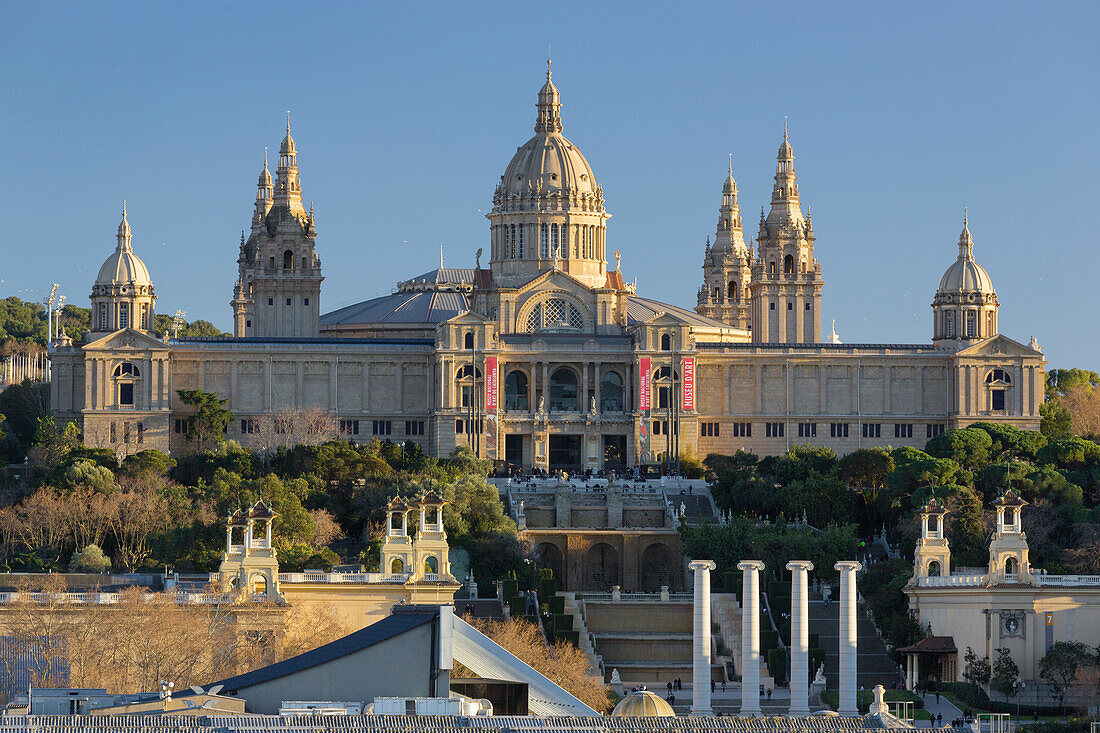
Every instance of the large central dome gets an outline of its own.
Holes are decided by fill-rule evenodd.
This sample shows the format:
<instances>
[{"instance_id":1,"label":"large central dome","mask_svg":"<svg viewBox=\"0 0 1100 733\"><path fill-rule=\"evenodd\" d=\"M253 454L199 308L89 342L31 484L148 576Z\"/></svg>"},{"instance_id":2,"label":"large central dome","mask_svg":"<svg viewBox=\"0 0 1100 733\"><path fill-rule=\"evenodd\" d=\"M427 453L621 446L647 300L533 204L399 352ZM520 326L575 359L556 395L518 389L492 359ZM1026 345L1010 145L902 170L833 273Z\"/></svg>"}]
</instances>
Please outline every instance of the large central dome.
<instances>
[{"instance_id":1,"label":"large central dome","mask_svg":"<svg viewBox=\"0 0 1100 733\"><path fill-rule=\"evenodd\" d=\"M535 135L517 149L494 192L492 210L487 216L491 222L492 242L491 268L494 282L500 287L517 287L550 270L564 271L591 287L604 287L606 283L605 224L609 217L603 207L603 193L584 155L562 133L559 93L552 80L548 61L546 80L538 95Z\"/></svg>"},{"instance_id":2,"label":"large central dome","mask_svg":"<svg viewBox=\"0 0 1100 733\"><path fill-rule=\"evenodd\" d=\"M505 171L498 194L506 198L515 195L522 196L539 193L548 194L557 192L563 195L586 194L594 195L596 191L595 176L581 151L561 134L563 128L560 115L560 95L552 80L548 69L546 82L539 92L537 107L539 112L534 136L518 149Z\"/></svg>"}]
</instances>

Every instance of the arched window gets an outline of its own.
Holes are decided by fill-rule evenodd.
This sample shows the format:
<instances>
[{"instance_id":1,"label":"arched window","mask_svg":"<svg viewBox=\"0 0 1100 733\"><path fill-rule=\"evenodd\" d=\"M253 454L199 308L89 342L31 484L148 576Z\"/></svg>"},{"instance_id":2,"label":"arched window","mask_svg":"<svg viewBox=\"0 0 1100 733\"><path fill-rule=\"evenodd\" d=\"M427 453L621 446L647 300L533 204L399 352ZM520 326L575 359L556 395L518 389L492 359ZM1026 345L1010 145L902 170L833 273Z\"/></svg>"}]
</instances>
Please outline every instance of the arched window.
<instances>
[{"instance_id":1,"label":"arched window","mask_svg":"<svg viewBox=\"0 0 1100 733\"><path fill-rule=\"evenodd\" d=\"M671 343L671 335L666 333L661 336L661 351L671 351L672 348Z\"/></svg>"},{"instance_id":2,"label":"arched window","mask_svg":"<svg viewBox=\"0 0 1100 733\"><path fill-rule=\"evenodd\" d=\"M715 286L713 290L713 300L718 301L720 300L720 295L721 291L719 287Z\"/></svg>"},{"instance_id":3,"label":"arched window","mask_svg":"<svg viewBox=\"0 0 1100 733\"><path fill-rule=\"evenodd\" d=\"M263 575L258 573L253 575L251 585L253 594L261 596L266 595L267 591L267 578Z\"/></svg>"},{"instance_id":4,"label":"arched window","mask_svg":"<svg viewBox=\"0 0 1100 733\"><path fill-rule=\"evenodd\" d=\"M293 266L293 252L290 250L286 250L283 254L283 270L291 270Z\"/></svg>"},{"instance_id":5,"label":"arched window","mask_svg":"<svg viewBox=\"0 0 1100 733\"><path fill-rule=\"evenodd\" d=\"M476 388L482 377L480 370L475 368L469 364L465 364L458 372L456 379L459 391L459 406L464 408L472 406Z\"/></svg>"},{"instance_id":6,"label":"arched window","mask_svg":"<svg viewBox=\"0 0 1100 733\"><path fill-rule=\"evenodd\" d=\"M931 577L937 577L941 575L940 563L937 561L933 561L929 563L927 570L927 575Z\"/></svg>"},{"instance_id":7,"label":"arched window","mask_svg":"<svg viewBox=\"0 0 1100 733\"><path fill-rule=\"evenodd\" d=\"M790 274L794 273L794 260L793 256L788 254L784 258L784 271L786 274Z\"/></svg>"},{"instance_id":8,"label":"arched window","mask_svg":"<svg viewBox=\"0 0 1100 733\"><path fill-rule=\"evenodd\" d=\"M527 411L529 407L528 379L524 372L517 370L508 373L505 379L505 410Z\"/></svg>"},{"instance_id":9,"label":"arched window","mask_svg":"<svg viewBox=\"0 0 1100 733\"><path fill-rule=\"evenodd\" d=\"M535 306L528 315L526 326L527 332L548 331L569 331L582 330L584 326L584 319L577 307L561 298L551 298Z\"/></svg>"},{"instance_id":10,"label":"arched window","mask_svg":"<svg viewBox=\"0 0 1100 733\"><path fill-rule=\"evenodd\" d=\"M390 569L390 573L399 574L404 572L404 563L401 558L393 558L391 562Z\"/></svg>"},{"instance_id":11,"label":"arched window","mask_svg":"<svg viewBox=\"0 0 1100 733\"><path fill-rule=\"evenodd\" d=\"M669 407L670 403L670 397L673 387L673 381L678 382L679 378L678 372L675 372L667 366L663 366L656 371L654 375L653 381L655 393L655 400L658 409L665 409Z\"/></svg>"},{"instance_id":12,"label":"arched window","mask_svg":"<svg viewBox=\"0 0 1100 733\"><path fill-rule=\"evenodd\" d=\"M727 296L729 300L737 300L739 291L737 281L730 281L728 285L728 292Z\"/></svg>"},{"instance_id":13,"label":"arched window","mask_svg":"<svg viewBox=\"0 0 1100 733\"><path fill-rule=\"evenodd\" d=\"M550 379L550 389L549 410L559 412L576 412L580 410L578 383L577 374L571 369L562 366L552 373Z\"/></svg>"},{"instance_id":14,"label":"arched window","mask_svg":"<svg viewBox=\"0 0 1100 733\"><path fill-rule=\"evenodd\" d=\"M427 574L434 574L438 573L438 561L436 557L430 555L424 559L424 572Z\"/></svg>"},{"instance_id":15,"label":"arched window","mask_svg":"<svg viewBox=\"0 0 1100 733\"><path fill-rule=\"evenodd\" d=\"M1019 568L1018 560L1013 556L1011 556L1006 559L1004 565L1004 574L1007 576L1013 576L1018 574Z\"/></svg>"},{"instance_id":16,"label":"arched window","mask_svg":"<svg viewBox=\"0 0 1100 733\"><path fill-rule=\"evenodd\" d=\"M464 336L463 348L469 350L474 348L474 336L472 332L467 332Z\"/></svg>"},{"instance_id":17,"label":"arched window","mask_svg":"<svg viewBox=\"0 0 1100 733\"><path fill-rule=\"evenodd\" d=\"M140 377L140 373L136 366L129 362L123 362L116 367L112 375L116 377L125 376Z\"/></svg>"},{"instance_id":18,"label":"arched window","mask_svg":"<svg viewBox=\"0 0 1100 733\"><path fill-rule=\"evenodd\" d=\"M602 375L600 383L600 410L607 412L620 412L623 408L623 379L617 372L611 371L607 371Z\"/></svg>"},{"instance_id":19,"label":"arched window","mask_svg":"<svg viewBox=\"0 0 1100 733\"><path fill-rule=\"evenodd\" d=\"M990 371L985 380L986 384L990 384L998 382L1006 384L1011 384L1011 378L1006 370L997 368Z\"/></svg>"},{"instance_id":20,"label":"arched window","mask_svg":"<svg viewBox=\"0 0 1100 733\"><path fill-rule=\"evenodd\" d=\"M773 273L772 274L776 273L776 264L774 261L770 261L769 264L769 273Z\"/></svg>"}]
</instances>

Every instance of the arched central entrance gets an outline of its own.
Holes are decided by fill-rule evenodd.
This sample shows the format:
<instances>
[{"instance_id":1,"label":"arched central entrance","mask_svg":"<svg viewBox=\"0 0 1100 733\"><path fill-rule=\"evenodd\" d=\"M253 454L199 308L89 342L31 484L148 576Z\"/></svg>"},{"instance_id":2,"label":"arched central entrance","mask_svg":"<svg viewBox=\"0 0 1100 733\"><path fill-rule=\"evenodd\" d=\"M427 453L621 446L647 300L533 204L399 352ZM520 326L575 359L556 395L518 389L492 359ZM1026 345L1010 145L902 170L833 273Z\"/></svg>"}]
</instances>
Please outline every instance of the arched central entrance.
<instances>
[{"instance_id":1,"label":"arched central entrance","mask_svg":"<svg viewBox=\"0 0 1100 733\"><path fill-rule=\"evenodd\" d=\"M642 592L658 592L662 586L667 586L672 589L675 570L674 559L667 545L656 543L649 546L642 552L640 566L640 583Z\"/></svg>"},{"instance_id":2,"label":"arched central entrance","mask_svg":"<svg viewBox=\"0 0 1100 733\"><path fill-rule=\"evenodd\" d=\"M619 560L617 551L611 545L604 543L598 543L589 549L585 556L584 571L584 587L585 591L604 592L609 592L612 587L619 584Z\"/></svg>"},{"instance_id":3,"label":"arched central entrance","mask_svg":"<svg viewBox=\"0 0 1100 733\"><path fill-rule=\"evenodd\" d=\"M534 549L534 554L535 560L539 569L550 569L558 582L558 587L564 589L566 586L564 574L564 566L562 553L558 546L549 542L545 542L537 545Z\"/></svg>"}]
</instances>

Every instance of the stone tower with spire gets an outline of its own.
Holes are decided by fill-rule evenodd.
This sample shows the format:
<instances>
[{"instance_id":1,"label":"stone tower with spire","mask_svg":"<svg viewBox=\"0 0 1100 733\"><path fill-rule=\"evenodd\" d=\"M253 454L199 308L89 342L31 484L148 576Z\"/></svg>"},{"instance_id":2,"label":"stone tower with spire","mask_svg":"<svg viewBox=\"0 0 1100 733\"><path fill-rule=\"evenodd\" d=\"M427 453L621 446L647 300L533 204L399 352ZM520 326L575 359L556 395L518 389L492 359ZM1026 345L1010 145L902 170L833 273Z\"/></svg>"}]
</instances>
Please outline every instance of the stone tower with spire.
<instances>
[{"instance_id":1,"label":"stone tower with spire","mask_svg":"<svg viewBox=\"0 0 1100 733\"><path fill-rule=\"evenodd\" d=\"M778 152L770 212L765 216L762 209L758 237L758 252L752 267L752 334L754 343L821 343L820 302L823 282L820 264L814 256L814 237L812 221L802 213L793 155L785 124L783 141Z\"/></svg>"},{"instance_id":2,"label":"stone tower with spire","mask_svg":"<svg viewBox=\"0 0 1100 733\"><path fill-rule=\"evenodd\" d=\"M288 113L286 134L280 147L279 162L274 182L268 168L267 155L258 182L257 195L249 235L242 234L238 263L239 273L231 303L234 313L234 332L237 337L316 337L319 333L319 306L320 286L323 279L320 260L315 251L316 230L312 205L307 213L303 207L295 141L290 134L290 122Z\"/></svg>"},{"instance_id":3,"label":"stone tower with spire","mask_svg":"<svg viewBox=\"0 0 1100 733\"><path fill-rule=\"evenodd\" d=\"M732 157L724 185L716 232L713 244L708 242L703 264L704 280L699 292L696 311L702 315L716 319L736 328L749 329L751 325L750 296L751 272L753 261L751 252L744 240L737 188L732 172Z\"/></svg>"}]
</instances>

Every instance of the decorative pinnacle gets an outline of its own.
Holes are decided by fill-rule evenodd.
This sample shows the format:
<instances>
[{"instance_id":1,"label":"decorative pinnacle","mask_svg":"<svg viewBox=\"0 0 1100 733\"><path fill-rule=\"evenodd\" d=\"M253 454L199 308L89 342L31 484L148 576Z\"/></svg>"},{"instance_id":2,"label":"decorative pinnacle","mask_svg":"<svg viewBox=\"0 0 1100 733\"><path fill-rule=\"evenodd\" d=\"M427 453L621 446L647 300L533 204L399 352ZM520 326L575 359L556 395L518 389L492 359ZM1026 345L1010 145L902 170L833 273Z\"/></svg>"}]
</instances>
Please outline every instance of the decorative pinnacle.
<instances>
[{"instance_id":1,"label":"decorative pinnacle","mask_svg":"<svg viewBox=\"0 0 1100 733\"><path fill-rule=\"evenodd\" d=\"M127 216L127 210L126 199L124 199L123 204L123 211L122 213L124 220Z\"/></svg>"},{"instance_id":2,"label":"decorative pinnacle","mask_svg":"<svg viewBox=\"0 0 1100 733\"><path fill-rule=\"evenodd\" d=\"M286 131L289 136L290 130L290 117L291 111L288 109L286 113L287 117L286 126Z\"/></svg>"},{"instance_id":3,"label":"decorative pinnacle","mask_svg":"<svg viewBox=\"0 0 1100 733\"><path fill-rule=\"evenodd\" d=\"M785 116L784 121L784 140L786 141L788 137L788 116Z\"/></svg>"},{"instance_id":4,"label":"decorative pinnacle","mask_svg":"<svg viewBox=\"0 0 1100 733\"><path fill-rule=\"evenodd\" d=\"M264 169L267 170L268 168L268 148L269 147L265 146L264 165Z\"/></svg>"},{"instance_id":5,"label":"decorative pinnacle","mask_svg":"<svg viewBox=\"0 0 1100 733\"><path fill-rule=\"evenodd\" d=\"M732 178L732 153L730 153L729 156L729 174Z\"/></svg>"},{"instance_id":6,"label":"decorative pinnacle","mask_svg":"<svg viewBox=\"0 0 1100 733\"><path fill-rule=\"evenodd\" d=\"M964 205L964 227L968 227L968 207Z\"/></svg>"},{"instance_id":7,"label":"decorative pinnacle","mask_svg":"<svg viewBox=\"0 0 1100 733\"><path fill-rule=\"evenodd\" d=\"M548 48L547 71L546 76L549 83L552 77L551 70L551 60L549 57L549 45Z\"/></svg>"}]
</instances>

